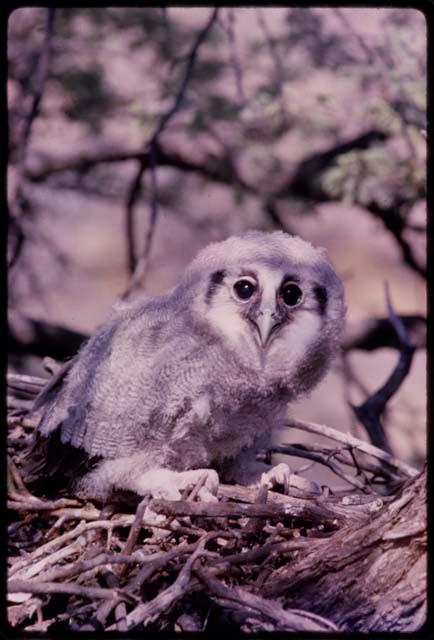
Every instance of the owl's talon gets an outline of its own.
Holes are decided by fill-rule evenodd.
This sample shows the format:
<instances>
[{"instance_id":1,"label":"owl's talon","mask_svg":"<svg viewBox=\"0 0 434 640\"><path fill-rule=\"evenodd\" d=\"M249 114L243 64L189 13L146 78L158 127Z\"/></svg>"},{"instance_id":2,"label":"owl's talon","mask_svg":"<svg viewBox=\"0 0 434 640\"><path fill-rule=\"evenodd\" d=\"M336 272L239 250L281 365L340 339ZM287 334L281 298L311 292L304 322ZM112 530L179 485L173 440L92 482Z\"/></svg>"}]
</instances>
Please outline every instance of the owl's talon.
<instances>
[{"instance_id":1,"label":"owl's talon","mask_svg":"<svg viewBox=\"0 0 434 640\"><path fill-rule=\"evenodd\" d=\"M290 488L294 488L306 493L321 494L321 489L317 483L295 474L291 472L289 465L285 463L280 463L272 468L271 470L262 474L260 484L264 485L271 489L277 486L282 486L285 494L289 493Z\"/></svg>"},{"instance_id":2,"label":"owl's talon","mask_svg":"<svg viewBox=\"0 0 434 640\"><path fill-rule=\"evenodd\" d=\"M212 469L197 469L183 472L179 472L162 468L149 471L143 474L138 480L135 489L142 495L150 494L152 498L156 499L173 500L178 501L182 499L181 492L187 489L192 489L203 477L206 473L206 478L203 485L199 490L197 496L200 501L217 501L216 496L219 484L219 478L217 472Z\"/></svg>"},{"instance_id":3,"label":"owl's talon","mask_svg":"<svg viewBox=\"0 0 434 640\"><path fill-rule=\"evenodd\" d=\"M218 502L218 498L212 493L204 486L199 491L197 495L198 500L202 502Z\"/></svg>"},{"instance_id":4,"label":"owl's talon","mask_svg":"<svg viewBox=\"0 0 434 640\"><path fill-rule=\"evenodd\" d=\"M217 498L216 496L219 485L219 477L217 472L213 469L203 469L197 469L178 473L178 480L184 484L183 488L193 488L199 482L204 483L197 492L197 498L199 501L210 502L216 502ZM203 482L203 478L205 475L205 481Z\"/></svg>"},{"instance_id":5,"label":"owl's talon","mask_svg":"<svg viewBox=\"0 0 434 640\"><path fill-rule=\"evenodd\" d=\"M270 489L277 486L283 486L285 494L287 494L289 489L291 473L291 470L288 464L284 463L280 463L261 475L260 484L266 486Z\"/></svg>"}]
</instances>

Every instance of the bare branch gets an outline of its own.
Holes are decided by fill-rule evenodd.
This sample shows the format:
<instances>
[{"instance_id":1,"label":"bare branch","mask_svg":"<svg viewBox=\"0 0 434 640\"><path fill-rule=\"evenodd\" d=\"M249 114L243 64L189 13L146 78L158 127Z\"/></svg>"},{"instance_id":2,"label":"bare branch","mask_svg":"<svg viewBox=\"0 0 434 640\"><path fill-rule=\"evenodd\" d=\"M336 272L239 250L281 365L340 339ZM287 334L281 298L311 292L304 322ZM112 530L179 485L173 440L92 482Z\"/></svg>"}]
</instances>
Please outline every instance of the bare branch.
<instances>
[{"instance_id":1,"label":"bare branch","mask_svg":"<svg viewBox=\"0 0 434 640\"><path fill-rule=\"evenodd\" d=\"M389 319L398 339L400 348L400 354L398 363L386 382L374 393L370 396L359 406L352 406L353 410L360 421L365 427L374 445L384 449L390 453L390 446L387 440L381 420L381 416L386 408L387 403L399 388L409 372L415 351L414 345L410 343L404 324L394 311L391 303L388 285L387 282L385 286L386 302Z\"/></svg>"},{"instance_id":2,"label":"bare branch","mask_svg":"<svg viewBox=\"0 0 434 640\"><path fill-rule=\"evenodd\" d=\"M262 504L258 503L247 504L199 502L155 500L152 501L152 509L167 516L198 516L207 518L222 517L275 518L283 518L288 517L305 519L311 522L325 522L332 528L336 526L336 514L313 500L288 499L283 502Z\"/></svg>"},{"instance_id":3,"label":"bare branch","mask_svg":"<svg viewBox=\"0 0 434 640\"><path fill-rule=\"evenodd\" d=\"M9 593L22 593L45 594L52 593L76 595L91 599L98 598L107 598L119 600L122 596L121 592L113 589L108 589L93 587L87 587L72 583L57 583L43 582L28 580L14 579L9 581L7 586ZM127 599L132 599L129 595Z\"/></svg>"},{"instance_id":4,"label":"bare branch","mask_svg":"<svg viewBox=\"0 0 434 640\"><path fill-rule=\"evenodd\" d=\"M303 631L337 631L338 627L328 620L310 612L292 609L284 609L275 601L267 600L240 587L229 588L222 582L213 577L209 572L197 566L193 571L222 606L242 612L247 617L253 618L257 616L265 622L272 622L278 630Z\"/></svg>"},{"instance_id":5,"label":"bare branch","mask_svg":"<svg viewBox=\"0 0 434 640\"><path fill-rule=\"evenodd\" d=\"M243 82L242 68L236 51L235 26L236 13L233 7L227 8L227 24L222 20L218 21L222 27L228 39L230 50L230 59L232 68L234 73L238 102L241 105L245 104L246 98Z\"/></svg>"},{"instance_id":6,"label":"bare branch","mask_svg":"<svg viewBox=\"0 0 434 640\"><path fill-rule=\"evenodd\" d=\"M133 213L135 204L140 191L140 187L145 168L145 164L141 161L131 185L127 203L127 234L130 270L134 263L133 277L123 297L128 296L146 274L148 259L155 226L158 215L158 202L156 168L159 145L159 137L177 112L182 104L193 70L200 46L202 45L217 18L219 9L215 7L211 12L209 19L199 33L188 55L184 74L178 91L171 106L160 118L150 139L144 147L149 150L149 165L151 169L151 213L149 226L145 240L145 245L141 256L137 262L134 253L132 228L133 224Z\"/></svg>"},{"instance_id":7,"label":"bare branch","mask_svg":"<svg viewBox=\"0 0 434 640\"><path fill-rule=\"evenodd\" d=\"M293 446L285 444L286 445L273 445L269 450L276 453L282 453L288 455L296 456L309 459L327 467L338 476L353 486L364 492L372 492L372 489L363 482L351 475L345 472L332 460L332 456L320 452Z\"/></svg>"},{"instance_id":8,"label":"bare branch","mask_svg":"<svg viewBox=\"0 0 434 640\"><path fill-rule=\"evenodd\" d=\"M36 66L35 71L30 83L32 96L30 108L25 118L22 136L17 148L17 175L15 191L9 210L12 225L15 235L15 243L8 264L9 270L15 266L21 253L25 238L21 219L29 215L31 207L25 193L25 185L24 176L27 151L33 125L38 115L49 70L55 8L47 8L46 13L46 26L44 42Z\"/></svg>"},{"instance_id":9,"label":"bare branch","mask_svg":"<svg viewBox=\"0 0 434 640\"><path fill-rule=\"evenodd\" d=\"M389 318L370 318L347 326L342 346L345 352L353 350L373 351L379 348L383 348L387 347L396 349L400 349L400 343L397 335ZM426 348L427 321L425 316L419 315L398 315L413 345L420 350Z\"/></svg>"},{"instance_id":10,"label":"bare branch","mask_svg":"<svg viewBox=\"0 0 434 640\"><path fill-rule=\"evenodd\" d=\"M285 426L289 428L294 428L324 436L333 440L354 448L354 449L371 456L381 461L407 477L414 477L418 475L418 470L392 456L383 450L371 444L362 441L350 434L342 432L327 426L315 423L298 420L291 418Z\"/></svg>"}]
</instances>

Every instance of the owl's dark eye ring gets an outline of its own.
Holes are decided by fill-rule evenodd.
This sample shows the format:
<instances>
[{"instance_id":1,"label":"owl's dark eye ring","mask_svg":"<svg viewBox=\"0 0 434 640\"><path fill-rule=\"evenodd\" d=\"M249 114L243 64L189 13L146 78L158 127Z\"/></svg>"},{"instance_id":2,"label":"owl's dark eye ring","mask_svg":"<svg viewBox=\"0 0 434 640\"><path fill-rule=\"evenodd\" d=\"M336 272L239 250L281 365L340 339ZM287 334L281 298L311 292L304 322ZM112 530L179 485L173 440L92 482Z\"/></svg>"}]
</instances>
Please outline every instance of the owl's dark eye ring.
<instances>
[{"instance_id":1,"label":"owl's dark eye ring","mask_svg":"<svg viewBox=\"0 0 434 640\"><path fill-rule=\"evenodd\" d=\"M299 304L301 300L303 295L302 291L298 285L292 282L288 282L283 284L280 290L280 295L284 302L287 307L293 307Z\"/></svg>"},{"instance_id":2,"label":"owl's dark eye ring","mask_svg":"<svg viewBox=\"0 0 434 640\"><path fill-rule=\"evenodd\" d=\"M240 278L233 286L234 291L237 297L238 298L243 301L246 301L251 298L256 289L256 283L248 278Z\"/></svg>"}]
</instances>

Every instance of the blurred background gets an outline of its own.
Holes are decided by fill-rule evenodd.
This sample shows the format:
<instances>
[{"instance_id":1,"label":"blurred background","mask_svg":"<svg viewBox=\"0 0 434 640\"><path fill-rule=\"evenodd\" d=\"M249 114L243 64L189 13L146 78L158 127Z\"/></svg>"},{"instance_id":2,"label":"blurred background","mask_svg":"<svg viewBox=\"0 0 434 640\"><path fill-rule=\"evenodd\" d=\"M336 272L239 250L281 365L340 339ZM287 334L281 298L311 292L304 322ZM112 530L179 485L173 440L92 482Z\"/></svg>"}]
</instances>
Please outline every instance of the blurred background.
<instances>
[{"instance_id":1,"label":"blurred background","mask_svg":"<svg viewBox=\"0 0 434 640\"><path fill-rule=\"evenodd\" d=\"M159 292L171 287L194 254L207 243L250 229L283 229L325 247L345 285L349 318L343 352L325 381L310 396L291 406L291 414L369 438L349 404L359 404L388 379L399 357L396 337L387 318L384 282L388 281L394 310L401 316L417 349L408 376L387 406L383 422L393 453L419 466L425 457L426 409L426 27L424 15L413 9L323 8L67 8L51 9L31 7L13 10L8 22L9 208L9 365L14 372L48 376L42 365L43 355L62 360L74 354L82 340L104 320L113 304L123 296ZM285 439L300 442L308 436L283 434Z\"/></svg>"}]
</instances>

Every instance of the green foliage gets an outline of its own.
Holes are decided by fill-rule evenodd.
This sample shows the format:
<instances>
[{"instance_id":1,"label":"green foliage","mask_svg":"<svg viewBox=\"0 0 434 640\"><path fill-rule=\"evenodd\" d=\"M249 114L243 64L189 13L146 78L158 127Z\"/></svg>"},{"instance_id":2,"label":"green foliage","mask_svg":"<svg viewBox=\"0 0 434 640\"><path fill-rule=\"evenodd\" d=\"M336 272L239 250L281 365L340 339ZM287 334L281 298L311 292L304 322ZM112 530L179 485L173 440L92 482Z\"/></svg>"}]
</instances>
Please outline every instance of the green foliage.
<instances>
[{"instance_id":1,"label":"green foliage","mask_svg":"<svg viewBox=\"0 0 434 640\"><path fill-rule=\"evenodd\" d=\"M424 198L425 164L420 130L426 128L426 67L423 18L416 10L386 10L381 28L367 35L354 18L354 9L343 9L344 23L332 8L298 7L262 10L262 19L250 8L236 8L232 15L223 6L215 23L198 50L195 62L186 83L186 90L169 127L174 137L193 139L210 167L220 176L224 176L236 191L235 199L242 198L243 189L232 180L229 155L247 183L253 185L260 195L268 194L273 185L282 186L302 159L370 129L379 130L400 147L400 154L386 141L369 148L338 155L333 165L320 175L321 188L332 198L364 204L374 199L387 199L392 192L408 199ZM51 75L61 89L60 107L73 122L80 122L103 137L119 114L142 143L150 136L161 115L171 109L182 86L193 45L210 12L203 10L203 20L189 20L188 8L156 7L60 8L56 10ZM25 80L34 74L35 56L42 39L24 31L16 40L16 52L10 43L10 75L28 90ZM129 87L125 97L125 82L117 84L114 59L123 58L123 69L131 65L136 85ZM211 140L220 151L212 158L206 145ZM270 19L272 11L280 11L280 20ZM142 75L144 83L137 82L137 68ZM248 11L250 25L243 24Z\"/></svg>"},{"instance_id":2,"label":"green foliage","mask_svg":"<svg viewBox=\"0 0 434 640\"><path fill-rule=\"evenodd\" d=\"M84 69L76 67L68 69L62 72L57 74L56 78L63 88L66 93L69 97L69 103L65 108L66 115L73 120L85 122L96 134L101 130L102 120L113 112L116 99L114 95L106 86L104 78L104 70L98 63Z\"/></svg>"},{"instance_id":3,"label":"green foliage","mask_svg":"<svg viewBox=\"0 0 434 640\"><path fill-rule=\"evenodd\" d=\"M208 116L211 120L226 120L230 121L236 119L240 111L240 106L224 96L225 95L211 93L207 95L208 106L207 110Z\"/></svg>"}]
</instances>

